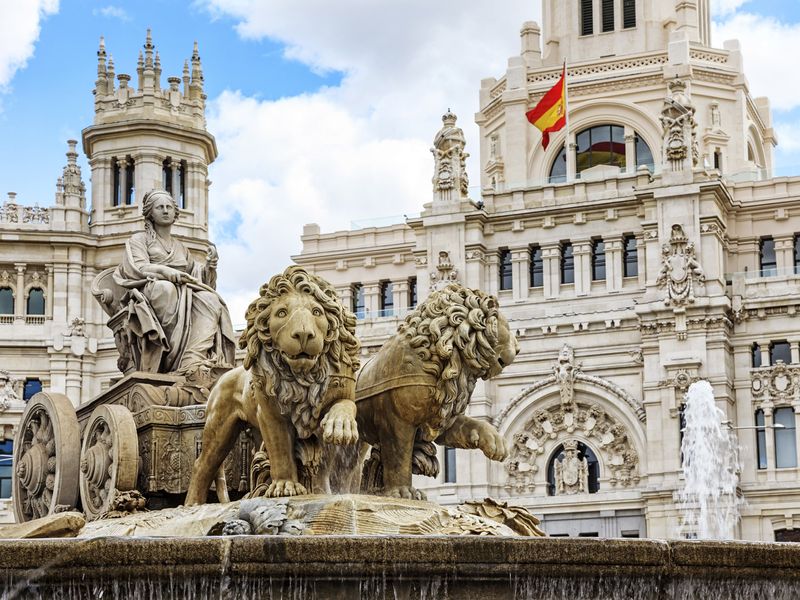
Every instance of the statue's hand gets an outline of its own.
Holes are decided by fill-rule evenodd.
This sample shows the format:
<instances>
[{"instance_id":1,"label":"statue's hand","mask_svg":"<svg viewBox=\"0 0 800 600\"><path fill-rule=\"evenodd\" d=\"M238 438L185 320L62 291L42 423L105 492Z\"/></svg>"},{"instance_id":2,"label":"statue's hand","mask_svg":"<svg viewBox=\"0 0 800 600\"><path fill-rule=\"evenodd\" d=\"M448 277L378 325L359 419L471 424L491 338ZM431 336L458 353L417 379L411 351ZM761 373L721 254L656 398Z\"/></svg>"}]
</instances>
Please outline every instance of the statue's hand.
<instances>
[{"instance_id":1,"label":"statue's hand","mask_svg":"<svg viewBox=\"0 0 800 600\"><path fill-rule=\"evenodd\" d=\"M219 257L215 244L210 244L207 250L206 257L207 261L206 263L208 267L212 269L216 269L218 262Z\"/></svg>"}]
</instances>

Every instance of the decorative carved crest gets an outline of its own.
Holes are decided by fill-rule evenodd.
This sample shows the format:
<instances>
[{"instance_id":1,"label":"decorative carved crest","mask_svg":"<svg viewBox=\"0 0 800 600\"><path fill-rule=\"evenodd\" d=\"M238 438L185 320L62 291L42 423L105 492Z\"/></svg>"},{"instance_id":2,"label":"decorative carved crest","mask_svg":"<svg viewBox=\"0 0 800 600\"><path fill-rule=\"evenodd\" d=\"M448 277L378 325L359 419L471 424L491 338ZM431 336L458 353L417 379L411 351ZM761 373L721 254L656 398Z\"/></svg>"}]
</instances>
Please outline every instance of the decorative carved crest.
<instances>
[{"instance_id":1,"label":"decorative carved crest","mask_svg":"<svg viewBox=\"0 0 800 600\"><path fill-rule=\"evenodd\" d=\"M689 241L680 224L674 224L672 228L670 242L662 245L662 266L657 279L657 285L661 288L666 288L667 294L664 300L666 305L680 306L695 301L694 289L696 284L705 282L705 275L697 259L694 244Z\"/></svg>"},{"instance_id":2,"label":"decorative carved crest","mask_svg":"<svg viewBox=\"0 0 800 600\"><path fill-rule=\"evenodd\" d=\"M3 412L11 407L12 403L18 403L22 401L14 388L18 382L17 380L13 378L7 370L0 370L0 413Z\"/></svg>"},{"instance_id":3,"label":"decorative carved crest","mask_svg":"<svg viewBox=\"0 0 800 600\"><path fill-rule=\"evenodd\" d=\"M776 365L755 369L751 373L751 389L753 397L759 402L770 401L774 403L791 402L800 394L800 367L785 365L782 361L778 361Z\"/></svg>"},{"instance_id":4,"label":"decorative carved crest","mask_svg":"<svg viewBox=\"0 0 800 600\"><path fill-rule=\"evenodd\" d=\"M430 272L430 292L442 289L451 283L455 283L459 282L458 271L450 260L449 252L445 251L440 251L438 257L438 262L436 266L436 270Z\"/></svg>"},{"instance_id":5,"label":"decorative carved crest","mask_svg":"<svg viewBox=\"0 0 800 600\"><path fill-rule=\"evenodd\" d=\"M442 117L443 126L436 135L431 150L434 156L435 164L433 186L435 197L444 201L458 200L467 198L469 182L466 170L466 159L470 156L465 151L466 140L462 129L456 126L457 117L449 111Z\"/></svg>"},{"instance_id":6,"label":"decorative carved crest","mask_svg":"<svg viewBox=\"0 0 800 600\"><path fill-rule=\"evenodd\" d=\"M699 154L696 138L697 123L695 117L696 110L692 103L685 84L682 80L676 79L668 83L669 93L665 98L660 118L663 131L663 155L668 160L673 171L682 171L685 167L692 168L698 164Z\"/></svg>"},{"instance_id":7,"label":"decorative carved crest","mask_svg":"<svg viewBox=\"0 0 800 600\"><path fill-rule=\"evenodd\" d=\"M582 493L588 493L588 460L584 457L579 459L578 444L577 440L570 439L564 441L564 453L563 457L555 461L555 491L556 495L568 495Z\"/></svg>"}]
</instances>

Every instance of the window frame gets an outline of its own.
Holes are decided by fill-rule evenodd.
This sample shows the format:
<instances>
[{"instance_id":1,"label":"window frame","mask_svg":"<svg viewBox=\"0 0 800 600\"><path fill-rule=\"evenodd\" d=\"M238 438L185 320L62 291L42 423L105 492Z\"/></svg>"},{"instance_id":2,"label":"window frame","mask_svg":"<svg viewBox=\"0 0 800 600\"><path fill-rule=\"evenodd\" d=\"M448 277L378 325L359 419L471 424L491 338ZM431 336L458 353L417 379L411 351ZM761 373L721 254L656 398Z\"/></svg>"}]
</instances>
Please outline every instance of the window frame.
<instances>
[{"instance_id":1,"label":"window frame","mask_svg":"<svg viewBox=\"0 0 800 600\"><path fill-rule=\"evenodd\" d=\"M380 283L380 304L381 316L392 316L394 312L393 283L391 280L382 280Z\"/></svg>"},{"instance_id":2,"label":"window frame","mask_svg":"<svg viewBox=\"0 0 800 600\"><path fill-rule=\"evenodd\" d=\"M575 271L574 248L571 241L565 241L560 244L559 253L559 283L562 285L569 285L575 283ZM567 273L571 277L571 281L567 281Z\"/></svg>"},{"instance_id":3,"label":"window frame","mask_svg":"<svg viewBox=\"0 0 800 600\"><path fill-rule=\"evenodd\" d=\"M579 0L579 34L581 37L594 35L594 0Z\"/></svg>"},{"instance_id":4,"label":"window frame","mask_svg":"<svg viewBox=\"0 0 800 600\"><path fill-rule=\"evenodd\" d=\"M761 277L777 276L777 254L775 248L775 239L771 236L762 236L759 240L759 273ZM771 247L771 260L765 261L765 251L768 245Z\"/></svg>"},{"instance_id":5,"label":"window frame","mask_svg":"<svg viewBox=\"0 0 800 600\"><path fill-rule=\"evenodd\" d=\"M605 281L607 277L605 243L602 238L593 238L591 244L591 273L592 281ZM597 252L598 245L602 245L602 252ZM602 276L598 276L598 270L602 267Z\"/></svg>"},{"instance_id":6,"label":"window frame","mask_svg":"<svg viewBox=\"0 0 800 600\"><path fill-rule=\"evenodd\" d=\"M357 282L351 285L351 309L357 319L364 319L366 316L366 310L365 303L364 288L362 283Z\"/></svg>"},{"instance_id":7,"label":"window frame","mask_svg":"<svg viewBox=\"0 0 800 600\"><path fill-rule=\"evenodd\" d=\"M543 252L541 246L537 244L529 246L529 258L530 262L529 267L529 288L540 288L544 286L544 273ZM540 283L536 284L537 278L537 274L540 278Z\"/></svg>"},{"instance_id":8,"label":"window frame","mask_svg":"<svg viewBox=\"0 0 800 600\"><path fill-rule=\"evenodd\" d=\"M636 0L622 0L622 26L623 30L632 29L636 28ZM632 14L632 21L628 18ZM630 8L630 14L628 11Z\"/></svg>"},{"instance_id":9,"label":"window frame","mask_svg":"<svg viewBox=\"0 0 800 600\"><path fill-rule=\"evenodd\" d=\"M781 424L785 427L774 427L773 430L775 454L775 468L779 469L786 468L797 468L798 464L796 430L796 417L793 406L782 406L774 409L773 416L773 425ZM780 415L790 415L791 425L780 423ZM784 455L781 451L781 447L792 447L793 453L788 452ZM786 444L778 444L781 439L787 440Z\"/></svg>"},{"instance_id":10,"label":"window frame","mask_svg":"<svg viewBox=\"0 0 800 600\"><path fill-rule=\"evenodd\" d=\"M625 234L623 237L623 250L622 254L623 278L631 278L638 277L638 240L634 234ZM629 248L629 242L633 242L633 247ZM629 260L632 255L635 260ZM631 267L633 272L628 269Z\"/></svg>"},{"instance_id":11,"label":"window frame","mask_svg":"<svg viewBox=\"0 0 800 600\"><path fill-rule=\"evenodd\" d=\"M25 311L26 316L46 316L46 296L44 288L36 286L30 288L27 293L25 306L26 312ZM32 312L31 307L32 295L35 291L41 294L41 312Z\"/></svg>"},{"instance_id":12,"label":"window frame","mask_svg":"<svg viewBox=\"0 0 800 600\"><path fill-rule=\"evenodd\" d=\"M498 265L498 280L499 287L500 291L513 290L513 264L511 252L508 248L499 248Z\"/></svg>"}]
</instances>

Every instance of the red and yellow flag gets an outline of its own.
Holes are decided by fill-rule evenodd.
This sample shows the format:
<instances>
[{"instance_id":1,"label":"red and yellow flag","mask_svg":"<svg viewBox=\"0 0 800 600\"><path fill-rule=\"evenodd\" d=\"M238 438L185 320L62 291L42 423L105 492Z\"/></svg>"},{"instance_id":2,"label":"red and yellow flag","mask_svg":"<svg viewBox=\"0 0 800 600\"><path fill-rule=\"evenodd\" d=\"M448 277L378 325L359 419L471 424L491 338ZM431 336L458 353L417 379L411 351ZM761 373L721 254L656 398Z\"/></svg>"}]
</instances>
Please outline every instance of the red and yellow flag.
<instances>
[{"instance_id":1,"label":"red and yellow flag","mask_svg":"<svg viewBox=\"0 0 800 600\"><path fill-rule=\"evenodd\" d=\"M549 133L560 131L566 124L566 65L564 65L561 78L542 98L537 105L526 113L527 120L542 132L542 145L545 150L549 143Z\"/></svg>"}]
</instances>

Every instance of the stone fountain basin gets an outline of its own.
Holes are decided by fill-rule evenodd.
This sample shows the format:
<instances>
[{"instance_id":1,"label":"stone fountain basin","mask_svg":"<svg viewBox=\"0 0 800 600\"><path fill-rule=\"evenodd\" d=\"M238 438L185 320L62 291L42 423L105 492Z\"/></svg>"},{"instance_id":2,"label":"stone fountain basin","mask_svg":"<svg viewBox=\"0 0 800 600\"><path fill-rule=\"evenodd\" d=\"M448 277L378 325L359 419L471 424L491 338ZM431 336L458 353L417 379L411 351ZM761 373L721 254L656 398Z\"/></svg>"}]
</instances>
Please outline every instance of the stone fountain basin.
<instances>
[{"instance_id":1,"label":"stone fountain basin","mask_svg":"<svg viewBox=\"0 0 800 600\"><path fill-rule=\"evenodd\" d=\"M740 599L763 598L786 600L800 598L800 544L729 542L467 536L233 536L193 538L93 538L89 539L0 540L0 598L150 598L259 598L348 599L352 598L503 599L511 598L552 599Z\"/></svg>"}]
</instances>

